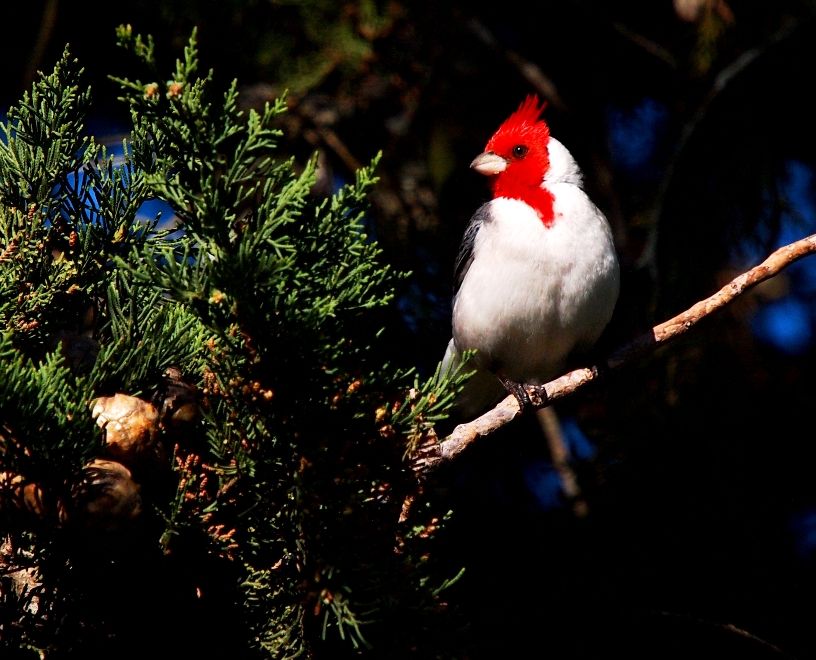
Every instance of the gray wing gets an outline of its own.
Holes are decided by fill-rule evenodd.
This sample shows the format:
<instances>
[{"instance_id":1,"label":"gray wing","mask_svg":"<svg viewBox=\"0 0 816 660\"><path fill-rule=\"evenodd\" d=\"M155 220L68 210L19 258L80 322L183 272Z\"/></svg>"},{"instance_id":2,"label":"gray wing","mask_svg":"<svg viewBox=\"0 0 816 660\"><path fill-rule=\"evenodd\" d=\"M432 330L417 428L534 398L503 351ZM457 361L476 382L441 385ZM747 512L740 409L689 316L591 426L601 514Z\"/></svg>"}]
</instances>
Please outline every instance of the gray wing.
<instances>
[{"instance_id":1,"label":"gray wing","mask_svg":"<svg viewBox=\"0 0 816 660\"><path fill-rule=\"evenodd\" d=\"M455 297L464 279L473 260L473 250L476 237L483 224L490 220L488 208L488 204L483 204L473 215L464 233L455 263L453 293Z\"/></svg>"}]
</instances>

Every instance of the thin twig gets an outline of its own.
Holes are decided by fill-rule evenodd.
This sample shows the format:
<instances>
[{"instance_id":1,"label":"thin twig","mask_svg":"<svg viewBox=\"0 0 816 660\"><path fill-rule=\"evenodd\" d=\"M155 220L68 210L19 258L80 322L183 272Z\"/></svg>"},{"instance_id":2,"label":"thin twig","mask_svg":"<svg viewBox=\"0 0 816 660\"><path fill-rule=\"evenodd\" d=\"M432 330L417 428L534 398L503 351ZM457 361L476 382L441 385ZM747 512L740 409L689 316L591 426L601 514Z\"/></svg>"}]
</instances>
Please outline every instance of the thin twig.
<instances>
[{"instance_id":1,"label":"thin twig","mask_svg":"<svg viewBox=\"0 0 816 660\"><path fill-rule=\"evenodd\" d=\"M39 28L35 42L31 52L29 56L27 65L23 75L23 88L26 89L31 85L42 62L48 45L54 32L56 24L58 12L58 0L47 0L43 9Z\"/></svg>"},{"instance_id":2,"label":"thin twig","mask_svg":"<svg viewBox=\"0 0 816 660\"><path fill-rule=\"evenodd\" d=\"M563 494L571 505L574 514L580 518L587 516L589 511L587 502L582 493L577 476L571 464L571 458L569 448L565 439L562 426L554 408L548 406L537 410L536 414L547 443L553 468L558 474Z\"/></svg>"},{"instance_id":3,"label":"thin twig","mask_svg":"<svg viewBox=\"0 0 816 660\"><path fill-rule=\"evenodd\" d=\"M537 65L517 52L503 47L489 29L479 19L473 18L468 21L468 27L473 35L477 37L481 42L493 49L515 68L524 79L543 97L555 108L561 111L566 110L566 104L559 93L556 85Z\"/></svg>"},{"instance_id":4,"label":"thin twig","mask_svg":"<svg viewBox=\"0 0 816 660\"><path fill-rule=\"evenodd\" d=\"M617 21L612 21L611 26L618 34L650 55L661 61L674 71L679 67L676 59L669 50L665 48L658 43L647 38L643 35L630 28L624 23Z\"/></svg>"},{"instance_id":5,"label":"thin twig","mask_svg":"<svg viewBox=\"0 0 816 660\"><path fill-rule=\"evenodd\" d=\"M656 229L663 214L663 210L670 189L674 184L680 164L693 140L709 115L711 108L732 83L749 71L754 63L761 62L762 58L777 47L785 44L792 37L811 24L815 17L811 16L804 20L786 24L769 37L767 41L759 46L746 50L718 72L710 88L681 130L680 135L665 170L652 207L653 228L650 234L647 246L643 251L642 261L653 263L658 238Z\"/></svg>"},{"instance_id":6,"label":"thin twig","mask_svg":"<svg viewBox=\"0 0 816 660\"><path fill-rule=\"evenodd\" d=\"M720 290L613 352L602 364L573 370L554 380L539 386L527 386L534 408L540 409L573 394L610 371L629 365L636 359L686 333L700 321L719 310L756 285L774 276L794 262L816 251L816 233L775 250L761 263L733 279ZM509 395L494 408L470 422L458 425L448 437L432 447L424 447L414 461L414 469L421 476L444 463L453 460L479 438L487 436L514 420L521 413L515 396Z\"/></svg>"}]
</instances>

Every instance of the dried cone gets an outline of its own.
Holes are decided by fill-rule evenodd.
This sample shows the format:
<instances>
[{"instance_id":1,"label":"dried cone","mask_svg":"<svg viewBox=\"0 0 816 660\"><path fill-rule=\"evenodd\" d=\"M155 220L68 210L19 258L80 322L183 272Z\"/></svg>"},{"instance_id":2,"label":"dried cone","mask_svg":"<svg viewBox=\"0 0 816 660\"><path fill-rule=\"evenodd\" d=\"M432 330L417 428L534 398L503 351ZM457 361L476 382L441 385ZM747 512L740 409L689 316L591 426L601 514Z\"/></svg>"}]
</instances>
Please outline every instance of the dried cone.
<instances>
[{"instance_id":1,"label":"dried cone","mask_svg":"<svg viewBox=\"0 0 816 660\"><path fill-rule=\"evenodd\" d=\"M116 529L138 517L142 510L140 488L132 479L130 470L120 463L102 459L95 459L83 468L82 478L72 491L72 510L69 520L83 523L90 527L105 529Z\"/></svg>"},{"instance_id":2,"label":"dried cone","mask_svg":"<svg viewBox=\"0 0 816 660\"><path fill-rule=\"evenodd\" d=\"M10 505L19 510L28 512L40 518L44 518L47 514L49 509L44 500L42 487L37 483L25 480L23 476L9 472L0 472L0 506Z\"/></svg>"},{"instance_id":3,"label":"dried cone","mask_svg":"<svg viewBox=\"0 0 816 660\"><path fill-rule=\"evenodd\" d=\"M688 22L696 22L710 4L710 0L674 0L673 4L676 13L681 20Z\"/></svg>"},{"instance_id":4,"label":"dried cone","mask_svg":"<svg viewBox=\"0 0 816 660\"><path fill-rule=\"evenodd\" d=\"M726 0L674 0L673 4L675 12L680 19L687 22L698 22L709 12L717 14L721 20L727 23L733 22L734 16L732 11Z\"/></svg>"},{"instance_id":5,"label":"dried cone","mask_svg":"<svg viewBox=\"0 0 816 660\"><path fill-rule=\"evenodd\" d=\"M181 432L189 429L197 423L201 416L197 389L183 379L181 370L176 367L169 367L163 374L162 382L154 400L160 411L161 422L164 428L172 432Z\"/></svg>"},{"instance_id":6,"label":"dried cone","mask_svg":"<svg viewBox=\"0 0 816 660\"><path fill-rule=\"evenodd\" d=\"M128 464L161 458L161 449L158 439L158 411L151 403L129 395L118 393L111 397L100 397L92 403L92 416L96 419L97 425L105 431L105 437L108 453L111 457Z\"/></svg>"}]
</instances>

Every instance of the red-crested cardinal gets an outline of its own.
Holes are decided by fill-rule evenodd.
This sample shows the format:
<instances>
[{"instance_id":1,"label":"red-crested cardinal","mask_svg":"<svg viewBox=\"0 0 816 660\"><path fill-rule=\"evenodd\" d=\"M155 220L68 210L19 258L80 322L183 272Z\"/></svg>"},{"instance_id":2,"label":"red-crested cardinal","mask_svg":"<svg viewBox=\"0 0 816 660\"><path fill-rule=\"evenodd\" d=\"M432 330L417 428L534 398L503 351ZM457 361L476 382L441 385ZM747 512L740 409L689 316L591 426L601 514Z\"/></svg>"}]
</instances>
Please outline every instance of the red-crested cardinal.
<instances>
[{"instance_id":1,"label":"red-crested cardinal","mask_svg":"<svg viewBox=\"0 0 816 660\"><path fill-rule=\"evenodd\" d=\"M507 389L515 395L523 409L529 401L522 384L542 384L561 374L570 356L592 347L610 320L619 294L619 267L611 230L605 217L582 189L582 173L569 151L550 135L549 127L540 117L544 107L532 94L506 119L488 141L484 152L475 158L469 167L490 178L494 198L477 209L466 229L456 262L451 337L442 365L443 371L458 367L464 350L476 349L473 366L476 370L456 403L460 415L471 418L498 402Z\"/></svg>"}]
</instances>

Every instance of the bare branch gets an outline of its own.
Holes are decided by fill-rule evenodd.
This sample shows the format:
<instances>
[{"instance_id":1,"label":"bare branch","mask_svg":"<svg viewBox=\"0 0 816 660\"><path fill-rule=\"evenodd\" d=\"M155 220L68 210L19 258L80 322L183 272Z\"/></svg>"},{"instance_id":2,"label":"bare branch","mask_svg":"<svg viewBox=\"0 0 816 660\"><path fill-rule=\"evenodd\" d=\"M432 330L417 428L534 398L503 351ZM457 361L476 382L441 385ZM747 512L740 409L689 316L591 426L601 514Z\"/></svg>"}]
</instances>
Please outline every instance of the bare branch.
<instances>
[{"instance_id":1,"label":"bare branch","mask_svg":"<svg viewBox=\"0 0 816 660\"><path fill-rule=\"evenodd\" d=\"M468 21L469 29L480 41L503 56L533 88L555 108L562 111L566 109L566 104L559 93L555 83L533 62L525 58L518 52L504 48L486 26L474 17Z\"/></svg>"},{"instance_id":2,"label":"bare branch","mask_svg":"<svg viewBox=\"0 0 816 660\"><path fill-rule=\"evenodd\" d=\"M658 43L647 38L643 35L630 28L622 22L614 21L610 24L616 32L624 38L643 50L645 52L666 64L674 71L679 67L676 59L669 50L663 47Z\"/></svg>"},{"instance_id":3,"label":"bare branch","mask_svg":"<svg viewBox=\"0 0 816 660\"><path fill-rule=\"evenodd\" d=\"M58 15L58 0L47 0L44 7L36 40L31 52L28 57L28 63L25 69L22 82L24 89L28 88L34 82L38 68L40 67L48 45L54 32Z\"/></svg>"},{"instance_id":4,"label":"bare branch","mask_svg":"<svg viewBox=\"0 0 816 660\"><path fill-rule=\"evenodd\" d=\"M577 476L571 465L569 448L559 419L554 408L550 406L537 409L536 414L543 433L546 439L552 464L559 478L562 492L570 504L575 516L581 518L587 516L589 512L588 504L582 493Z\"/></svg>"},{"instance_id":5,"label":"bare branch","mask_svg":"<svg viewBox=\"0 0 816 660\"><path fill-rule=\"evenodd\" d=\"M698 302L683 312L656 326L650 331L616 350L601 364L571 371L556 379L540 386L528 386L528 392L535 408L540 409L573 394L610 371L626 366L639 357L685 334L701 320L712 314L758 284L773 277L792 263L816 251L816 233L775 250L761 263L733 279L713 295ZM423 447L414 460L414 469L420 476L455 458L477 440L494 432L521 414L515 396L509 395L494 408L470 422L458 425L451 434L438 443Z\"/></svg>"}]
</instances>

